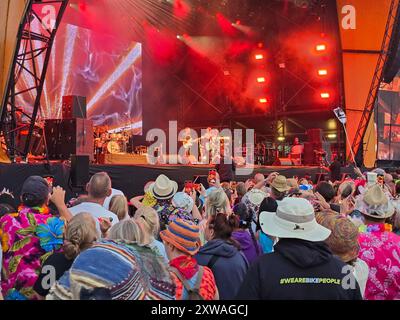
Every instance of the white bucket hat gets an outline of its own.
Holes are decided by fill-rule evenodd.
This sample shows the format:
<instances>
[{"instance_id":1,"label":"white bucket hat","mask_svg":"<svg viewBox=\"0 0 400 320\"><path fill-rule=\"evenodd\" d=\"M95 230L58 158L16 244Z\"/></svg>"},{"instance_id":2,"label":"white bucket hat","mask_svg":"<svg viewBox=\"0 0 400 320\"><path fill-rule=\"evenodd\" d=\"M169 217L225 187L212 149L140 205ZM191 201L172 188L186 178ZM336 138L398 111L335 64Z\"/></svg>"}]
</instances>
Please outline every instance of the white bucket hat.
<instances>
[{"instance_id":1,"label":"white bucket hat","mask_svg":"<svg viewBox=\"0 0 400 320\"><path fill-rule=\"evenodd\" d=\"M151 185L150 184L149 190L153 196L157 199L163 200L172 198L174 196L178 189L178 184L174 181L171 180L166 176L162 174L157 177L157 178L155 182Z\"/></svg>"},{"instance_id":2,"label":"white bucket hat","mask_svg":"<svg viewBox=\"0 0 400 320\"><path fill-rule=\"evenodd\" d=\"M278 207L276 213L262 211L259 218L261 227L263 232L269 235L280 238L290 238L301 239L315 242L327 240L331 232L330 230L318 224L315 218L314 209L310 202L302 198L286 198L278 203Z\"/></svg>"},{"instance_id":3,"label":"white bucket hat","mask_svg":"<svg viewBox=\"0 0 400 320\"><path fill-rule=\"evenodd\" d=\"M248 201L252 204L258 207L267 196L267 194L263 191L259 189L252 189L246 193L243 197L243 198L248 199Z\"/></svg>"}]
</instances>

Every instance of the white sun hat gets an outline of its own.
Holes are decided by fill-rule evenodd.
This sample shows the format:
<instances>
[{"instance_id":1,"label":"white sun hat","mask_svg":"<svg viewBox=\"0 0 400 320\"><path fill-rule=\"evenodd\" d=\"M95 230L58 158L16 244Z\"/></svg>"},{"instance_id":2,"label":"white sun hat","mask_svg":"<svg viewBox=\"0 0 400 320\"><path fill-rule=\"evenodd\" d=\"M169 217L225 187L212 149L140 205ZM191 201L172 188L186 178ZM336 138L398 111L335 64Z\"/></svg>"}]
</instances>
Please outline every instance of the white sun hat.
<instances>
[{"instance_id":1,"label":"white sun hat","mask_svg":"<svg viewBox=\"0 0 400 320\"><path fill-rule=\"evenodd\" d=\"M308 200L301 198L286 198L279 202L276 213L262 211L259 218L262 231L268 235L280 238L290 238L301 239L315 242L327 240L331 232L330 230L318 224L315 218L314 208Z\"/></svg>"},{"instance_id":2,"label":"white sun hat","mask_svg":"<svg viewBox=\"0 0 400 320\"><path fill-rule=\"evenodd\" d=\"M154 183L150 185L149 190L153 196L157 199L162 199L160 200L168 199L172 198L178 190L178 186L176 182L172 180L171 180L166 176L162 174L160 175L159 175Z\"/></svg>"}]
</instances>

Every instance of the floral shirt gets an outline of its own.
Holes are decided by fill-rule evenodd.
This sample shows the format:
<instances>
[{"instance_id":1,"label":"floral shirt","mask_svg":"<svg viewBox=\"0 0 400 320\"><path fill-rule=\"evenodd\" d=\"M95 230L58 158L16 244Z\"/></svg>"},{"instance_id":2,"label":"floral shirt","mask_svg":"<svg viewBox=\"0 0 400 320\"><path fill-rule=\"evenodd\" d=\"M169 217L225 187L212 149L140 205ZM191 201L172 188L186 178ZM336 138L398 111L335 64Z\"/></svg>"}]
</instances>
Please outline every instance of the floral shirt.
<instances>
[{"instance_id":1,"label":"floral shirt","mask_svg":"<svg viewBox=\"0 0 400 320\"><path fill-rule=\"evenodd\" d=\"M33 287L38 277L42 264L53 252L58 251L63 243L64 221L59 218L51 216L47 207L35 208L30 208L21 206L16 214L11 214L3 216L0 220L0 232L3 252L2 271L3 276L1 282L2 292L6 300L20 300L35 299L35 294Z\"/></svg>"},{"instance_id":2,"label":"floral shirt","mask_svg":"<svg viewBox=\"0 0 400 320\"><path fill-rule=\"evenodd\" d=\"M155 209L159 216L160 222L160 230L164 230L169 223L178 218L196 223L198 223L198 220L193 219L192 214L181 208L175 208L172 204L170 200L165 200L161 201L159 200L153 208Z\"/></svg>"},{"instance_id":3,"label":"floral shirt","mask_svg":"<svg viewBox=\"0 0 400 320\"><path fill-rule=\"evenodd\" d=\"M360 247L359 258L365 261L369 268L369 273L365 293L365 299L370 300L387 300L400 299L400 237L387 229L385 224L379 224L377 225L371 225L359 229L364 232L360 233L359 238Z\"/></svg>"}]
</instances>

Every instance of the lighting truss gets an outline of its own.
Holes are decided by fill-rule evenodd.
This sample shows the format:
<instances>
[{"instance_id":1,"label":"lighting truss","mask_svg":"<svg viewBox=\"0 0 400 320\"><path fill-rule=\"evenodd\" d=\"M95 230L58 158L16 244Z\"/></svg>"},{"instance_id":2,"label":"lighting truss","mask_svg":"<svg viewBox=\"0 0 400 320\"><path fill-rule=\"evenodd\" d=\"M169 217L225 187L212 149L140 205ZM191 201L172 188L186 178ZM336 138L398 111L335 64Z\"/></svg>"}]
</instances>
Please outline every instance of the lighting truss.
<instances>
[{"instance_id":1,"label":"lighting truss","mask_svg":"<svg viewBox=\"0 0 400 320\"><path fill-rule=\"evenodd\" d=\"M400 2L397 0L392 0L389 11L388 17L381 49L368 96L364 110L352 144L352 149L355 155L360 154L364 157L363 150L363 141L366 131L374 110L377 97L383 78L383 70L389 55L389 49L394 28L399 23L400 9Z\"/></svg>"},{"instance_id":2,"label":"lighting truss","mask_svg":"<svg viewBox=\"0 0 400 320\"><path fill-rule=\"evenodd\" d=\"M30 150L32 137L38 115L41 109L40 102L53 43L55 36L68 3L68 0L27 0L18 31L15 48L9 72L2 102L0 106L0 135L2 135L7 148L10 159L14 161L17 156L21 156L26 159ZM27 93L32 97L33 105L28 108L23 110L24 117L30 120L22 125L17 120L17 111L21 112L17 105L17 101L20 96ZM23 130L28 130L27 138L22 149L16 145L16 141L17 135Z\"/></svg>"}]
</instances>

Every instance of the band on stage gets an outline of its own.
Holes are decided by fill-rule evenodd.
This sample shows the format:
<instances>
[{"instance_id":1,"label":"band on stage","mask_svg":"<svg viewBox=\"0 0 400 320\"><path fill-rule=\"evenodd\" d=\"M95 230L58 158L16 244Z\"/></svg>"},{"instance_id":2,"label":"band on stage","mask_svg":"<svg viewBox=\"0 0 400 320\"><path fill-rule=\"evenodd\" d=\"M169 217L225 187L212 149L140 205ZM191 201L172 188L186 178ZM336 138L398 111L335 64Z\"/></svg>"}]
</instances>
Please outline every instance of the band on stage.
<instances>
[{"instance_id":1,"label":"band on stage","mask_svg":"<svg viewBox=\"0 0 400 320\"><path fill-rule=\"evenodd\" d=\"M253 154L254 163L260 165L268 165L277 164L281 158L287 159L287 163L291 165L302 165L307 164L304 157L304 143L301 143L299 138L295 137L291 146L281 147L285 144L278 144L265 141L259 141L250 149L246 146L242 146L240 150L232 150L230 137L223 137L219 130L208 127L199 137L193 129L187 128L183 130L178 138L180 145L184 150L183 156L188 164L213 163L223 153L221 149L227 146L233 151L235 155L241 154L243 156L234 158L236 162L244 162L249 150L252 150ZM93 129L94 135L94 144L93 149L95 162L100 164L105 154L124 154L129 153L142 155L147 153L147 147L142 145L134 147L135 143L135 138L129 130L125 131L123 130L119 131L111 130L106 126L98 126ZM28 134L28 126L23 108L19 108L15 113L17 127L24 129L17 131L17 143L24 140L24 135ZM327 152L321 148L312 149L313 155L312 165L329 166L329 162L327 159ZM34 135L38 136L38 140L45 140L42 126L38 125L34 130ZM159 150L159 154L162 155L162 150Z\"/></svg>"}]
</instances>

